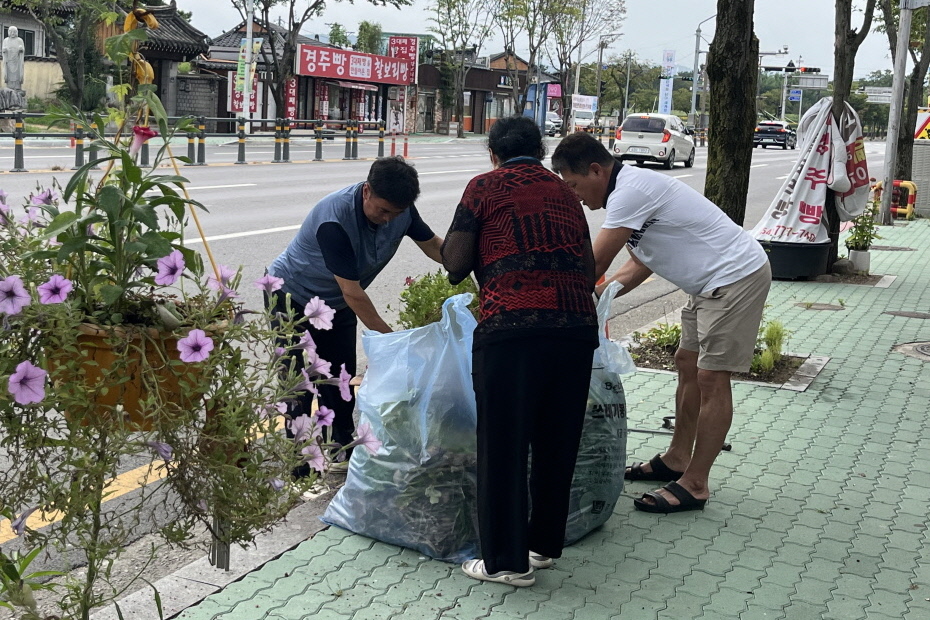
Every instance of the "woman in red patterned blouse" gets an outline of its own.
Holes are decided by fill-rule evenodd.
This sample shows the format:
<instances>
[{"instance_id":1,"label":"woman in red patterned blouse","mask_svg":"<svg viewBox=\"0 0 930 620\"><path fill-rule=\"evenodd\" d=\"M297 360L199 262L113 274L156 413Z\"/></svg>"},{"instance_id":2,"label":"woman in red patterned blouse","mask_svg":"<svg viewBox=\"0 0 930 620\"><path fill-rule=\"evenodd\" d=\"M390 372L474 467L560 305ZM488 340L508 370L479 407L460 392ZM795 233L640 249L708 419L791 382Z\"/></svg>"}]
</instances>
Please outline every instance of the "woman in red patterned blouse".
<instances>
[{"instance_id":1,"label":"woman in red patterned blouse","mask_svg":"<svg viewBox=\"0 0 930 620\"><path fill-rule=\"evenodd\" d=\"M493 171L475 177L467 186L441 251L451 283L457 283L474 273L480 288L480 319L474 335L473 382L477 400L478 426L478 514L482 558L463 563L463 571L473 578L524 587L535 583L533 568L548 568L562 552L572 479L589 386L592 357L598 341L594 300L594 263L591 242L582 207L572 189L540 163L545 153L542 135L530 117L516 116L498 120L491 128L488 141ZM534 457L527 487L528 459L531 446Z\"/></svg>"}]
</instances>

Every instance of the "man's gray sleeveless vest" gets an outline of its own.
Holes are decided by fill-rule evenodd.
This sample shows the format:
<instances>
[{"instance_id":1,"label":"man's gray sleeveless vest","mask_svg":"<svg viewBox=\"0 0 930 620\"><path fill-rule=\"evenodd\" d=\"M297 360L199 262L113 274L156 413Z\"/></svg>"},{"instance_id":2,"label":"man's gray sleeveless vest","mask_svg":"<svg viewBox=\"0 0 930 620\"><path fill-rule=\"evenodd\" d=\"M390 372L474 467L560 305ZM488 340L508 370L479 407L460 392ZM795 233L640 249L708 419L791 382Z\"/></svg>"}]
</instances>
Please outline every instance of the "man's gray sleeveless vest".
<instances>
[{"instance_id":1,"label":"man's gray sleeveless vest","mask_svg":"<svg viewBox=\"0 0 930 620\"><path fill-rule=\"evenodd\" d=\"M303 306L314 296L318 296L334 309L338 310L348 307L332 273L327 269L317 239L317 231L322 224L328 222L338 223L346 232L356 257L361 288L367 288L396 252L411 223L412 218L409 211L405 211L387 224L372 226L362 212L362 182L327 195L309 212L297 234L282 254L273 262L268 271L271 275L284 279L285 283L279 293L290 293L296 305Z\"/></svg>"}]
</instances>

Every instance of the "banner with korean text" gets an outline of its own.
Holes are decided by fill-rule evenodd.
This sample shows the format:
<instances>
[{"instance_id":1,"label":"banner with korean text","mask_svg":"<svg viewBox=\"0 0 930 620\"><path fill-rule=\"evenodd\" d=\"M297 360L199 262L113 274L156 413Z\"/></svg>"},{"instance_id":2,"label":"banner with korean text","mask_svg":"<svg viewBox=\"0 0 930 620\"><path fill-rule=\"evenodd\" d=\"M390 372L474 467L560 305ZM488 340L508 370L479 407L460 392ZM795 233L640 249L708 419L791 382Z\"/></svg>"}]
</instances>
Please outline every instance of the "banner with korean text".
<instances>
[{"instance_id":1,"label":"banner with korean text","mask_svg":"<svg viewBox=\"0 0 930 620\"><path fill-rule=\"evenodd\" d=\"M662 114L671 114L672 108L673 80L676 68L675 63L675 50L665 50L663 53L662 74L663 78L660 82L660 87L658 107L658 112Z\"/></svg>"},{"instance_id":2,"label":"banner with korean text","mask_svg":"<svg viewBox=\"0 0 930 620\"><path fill-rule=\"evenodd\" d=\"M415 75L410 70L409 59L390 57L358 52L325 48L303 44L298 48L295 71L296 75L354 80L377 83L403 85L412 84Z\"/></svg>"},{"instance_id":3,"label":"banner with korean text","mask_svg":"<svg viewBox=\"0 0 930 620\"><path fill-rule=\"evenodd\" d=\"M238 58L237 71L235 77L235 90L241 94L247 90L245 84L250 83L253 76L254 76L257 62L257 57L261 49L263 42L262 38L254 38L251 57L251 63L247 63L247 38L242 38L240 45Z\"/></svg>"}]
</instances>

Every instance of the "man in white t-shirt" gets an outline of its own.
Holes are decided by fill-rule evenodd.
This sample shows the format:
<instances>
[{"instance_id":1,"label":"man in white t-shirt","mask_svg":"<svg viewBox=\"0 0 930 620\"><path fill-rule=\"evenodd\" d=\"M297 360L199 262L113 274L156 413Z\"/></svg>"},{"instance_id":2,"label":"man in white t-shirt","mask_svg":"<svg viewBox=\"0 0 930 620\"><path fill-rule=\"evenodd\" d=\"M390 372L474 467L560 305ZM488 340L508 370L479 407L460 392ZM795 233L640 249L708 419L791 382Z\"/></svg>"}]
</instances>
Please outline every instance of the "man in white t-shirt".
<instances>
[{"instance_id":1,"label":"man in white t-shirt","mask_svg":"<svg viewBox=\"0 0 930 620\"><path fill-rule=\"evenodd\" d=\"M702 509L710 495L708 483L709 472L730 428L733 413L730 373L748 371L772 276L767 255L757 241L702 195L676 179L655 171L621 165L591 134L575 133L564 138L551 157L551 165L591 210L607 208L606 219L594 243L597 278L604 276L617 254L626 246L631 259L596 289L599 295L612 280L622 284L621 294L626 294L654 273L675 284L691 296L682 313L682 336L675 358L678 375L675 430L668 450L647 462L627 467L626 479L670 482L633 503L643 511L666 513Z\"/></svg>"}]
</instances>

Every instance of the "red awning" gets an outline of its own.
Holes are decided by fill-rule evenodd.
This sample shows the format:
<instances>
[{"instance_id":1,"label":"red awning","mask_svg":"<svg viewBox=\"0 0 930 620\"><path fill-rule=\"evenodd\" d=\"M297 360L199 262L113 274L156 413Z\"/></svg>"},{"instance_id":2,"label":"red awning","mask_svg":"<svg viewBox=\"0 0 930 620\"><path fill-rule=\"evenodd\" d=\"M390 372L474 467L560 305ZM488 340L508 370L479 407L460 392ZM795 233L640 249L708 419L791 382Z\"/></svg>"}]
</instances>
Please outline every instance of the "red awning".
<instances>
[{"instance_id":1,"label":"red awning","mask_svg":"<svg viewBox=\"0 0 930 620\"><path fill-rule=\"evenodd\" d=\"M344 88L372 91L378 91L378 87L370 84L360 83L356 82L338 81L328 81L327 84L335 85Z\"/></svg>"}]
</instances>

